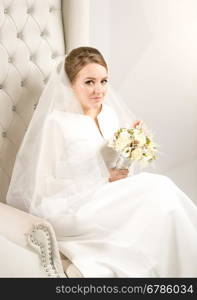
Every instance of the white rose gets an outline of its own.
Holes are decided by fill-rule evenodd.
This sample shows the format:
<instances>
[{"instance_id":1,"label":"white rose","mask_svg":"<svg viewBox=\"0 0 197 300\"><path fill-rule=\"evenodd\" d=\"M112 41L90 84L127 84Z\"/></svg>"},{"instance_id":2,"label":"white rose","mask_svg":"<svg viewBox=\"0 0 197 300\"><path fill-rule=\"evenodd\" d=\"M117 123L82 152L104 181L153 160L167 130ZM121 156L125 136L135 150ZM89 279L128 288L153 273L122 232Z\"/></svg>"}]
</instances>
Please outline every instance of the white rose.
<instances>
[{"instance_id":1,"label":"white rose","mask_svg":"<svg viewBox=\"0 0 197 300\"><path fill-rule=\"evenodd\" d=\"M132 159L136 160L140 160L142 157L142 150L138 148L132 151L132 156L131 154Z\"/></svg>"},{"instance_id":2,"label":"white rose","mask_svg":"<svg viewBox=\"0 0 197 300\"><path fill-rule=\"evenodd\" d=\"M138 143L139 146L142 146L146 144L146 137L142 134L137 134L139 135L135 135L135 139Z\"/></svg>"},{"instance_id":3,"label":"white rose","mask_svg":"<svg viewBox=\"0 0 197 300\"><path fill-rule=\"evenodd\" d=\"M120 134L121 137L122 135L122 137L130 139L130 135L127 130L123 130Z\"/></svg>"},{"instance_id":4,"label":"white rose","mask_svg":"<svg viewBox=\"0 0 197 300\"><path fill-rule=\"evenodd\" d=\"M117 140L116 141L116 147L117 151L121 151L131 143L131 140L129 135L127 134L121 134Z\"/></svg>"},{"instance_id":5,"label":"white rose","mask_svg":"<svg viewBox=\"0 0 197 300\"><path fill-rule=\"evenodd\" d=\"M145 153L146 153L146 156L144 156L144 161L147 161L153 159L154 155L155 155L155 151L152 149L147 149Z\"/></svg>"},{"instance_id":6,"label":"white rose","mask_svg":"<svg viewBox=\"0 0 197 300\"><path fill-rule=\"evenodd\" d=\"M129 158L131 153L131 148L130 147L126 147L122 152L122 155L127 158Z\"/></svg>"}]
</instances>

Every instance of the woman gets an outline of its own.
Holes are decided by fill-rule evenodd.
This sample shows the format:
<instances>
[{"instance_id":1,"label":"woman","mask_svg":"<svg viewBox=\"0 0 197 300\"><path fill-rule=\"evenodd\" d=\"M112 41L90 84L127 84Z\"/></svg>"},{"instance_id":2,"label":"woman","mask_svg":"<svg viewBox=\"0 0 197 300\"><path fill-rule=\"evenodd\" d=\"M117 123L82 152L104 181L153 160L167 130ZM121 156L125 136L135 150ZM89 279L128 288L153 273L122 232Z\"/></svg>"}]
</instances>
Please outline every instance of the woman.
<instances>
[{"instance_id":1,"label":"woman","mask_svg":"<svg viewBox=\"0 0 197 300\"><path fill-rule=\"evenodd\" d=\"M161 175L144 172L133 175L126 170L119 170L115 168L116 154L106 145L109 139L120 126L132 121L133 116L108 86L108 70L106 62L101 54L97 49L89 47L79 47L71 51L67 57L58 62L41 97L17 156L10 185L7 196L7 202L14 206L47 219L54 226L60 249L79 269L84 277L197 277L197 208L189 198L167 177Z\"/></svg>"}]
</instances>

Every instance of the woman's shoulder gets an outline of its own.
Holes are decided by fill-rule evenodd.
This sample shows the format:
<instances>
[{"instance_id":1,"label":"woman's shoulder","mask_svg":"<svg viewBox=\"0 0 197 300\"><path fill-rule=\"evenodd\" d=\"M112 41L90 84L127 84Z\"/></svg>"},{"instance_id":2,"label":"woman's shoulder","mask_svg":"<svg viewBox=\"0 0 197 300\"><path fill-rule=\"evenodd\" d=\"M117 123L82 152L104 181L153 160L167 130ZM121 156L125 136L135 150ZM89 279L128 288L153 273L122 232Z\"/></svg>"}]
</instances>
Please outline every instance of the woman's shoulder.
<instances>
[{"instance_id":1,"label":"woman's shoulder","mask_svg":"<svg viewBox=\"0 0 197 300\"><path fill-rule=\"evenodd\" d=\"M109 104L105 103L103 103L103 107L101 112L101 116L105 116L106 117L117 121L118 123L118 116L116 112Z\"/></svg>"},{"instance_id":2,"label":"woman's shoulder","mask_svg":"<svg viewBox=\"0 0 197 300\"><path fill-rule=\"evenodd\" d=\"M52 119L57 120L64 118L75 118L76 116L76 114L74 113L64 111L60 110L55 110L53 111L49 114L48 119Z\"/></svg>"},{"instance_id":3,"label":"woman's shoulder","mask_svg":"<svg viewBox=\"0 0 197 300\"><path fill-rule=\"evenodd\" d=\"M85 135L84 134L84 132L88 132L90 127L89 120L90 118L85 117L83 116L85 115L68 112L56 110L55 110L49 114L48 119L48 125L50 128L53 127L59 128L67 137L71 135L73 138L77 137Z\"/></svg>"},{"instance_id":4,"label":"woman's shoulder","mask_svg":"<svg viewBox=\"0 0 197 300\"><path fill-rule=\"evenodd\" d=\"M73 113L64 111L56 110L54 110L54 111L50 113L48 117L48 121L50 122L52 121L53 123L56 122L60 124L64 123L63 124L73 123L80 122L78 121L82 120L82 115L80 114Z\"/></svg>"},{"instance_id":5,"label":"woman's shoulder","mask_svg":"<svg viewBox=\"0 0 197 300\"><path fill-rule=\"evenodd\" d=\"M109 113L116 114L113 108L107 103L103 103L103 111Z\"/></svg>"},{"instance_id":6,"label":"woman's shoulder","mask_svg":"<svg viewBox=\"0 0 197 300\"><path fill-rule=\"evenodd\" d=\"M111 106L106 103L103 103L102 111L101 112L98 116L98 118L103 120L108 120L109 123L109 119L111 123L117 123L118 125L119 121L118 116L117 114Z\"/></svg>"}]
</instances>

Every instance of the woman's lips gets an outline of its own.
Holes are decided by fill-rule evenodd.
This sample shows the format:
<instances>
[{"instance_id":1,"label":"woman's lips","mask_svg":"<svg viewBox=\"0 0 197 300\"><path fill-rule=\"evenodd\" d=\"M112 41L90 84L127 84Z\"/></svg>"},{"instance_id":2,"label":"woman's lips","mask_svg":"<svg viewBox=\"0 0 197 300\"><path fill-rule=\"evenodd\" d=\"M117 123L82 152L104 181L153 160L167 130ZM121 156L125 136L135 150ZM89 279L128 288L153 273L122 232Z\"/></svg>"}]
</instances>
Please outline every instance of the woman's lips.
<instances>
[{"instance_id":1,"label":"woman's lips","mask_svg":"<svg viewBox=\"0 0 197 300\"><path fill-rule=\"evenodd\" d=\"M102 99L102 97L95 97L90 99L97 100L98 101Z\"/></svg>"}]
</instances>

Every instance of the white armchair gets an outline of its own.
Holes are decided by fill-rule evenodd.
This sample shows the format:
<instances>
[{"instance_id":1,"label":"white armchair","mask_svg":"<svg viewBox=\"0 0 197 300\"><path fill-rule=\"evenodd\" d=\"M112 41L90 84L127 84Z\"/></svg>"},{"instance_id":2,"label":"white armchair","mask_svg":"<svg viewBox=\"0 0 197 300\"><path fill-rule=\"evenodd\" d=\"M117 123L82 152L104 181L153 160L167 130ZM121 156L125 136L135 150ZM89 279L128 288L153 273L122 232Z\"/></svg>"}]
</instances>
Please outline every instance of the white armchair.
<instances>
[{"instance_id":1,"label":"white armchair","mask_svg":"<svg viewBox=\"0 0 197 300\"><path fill-rule=\"evenodd\" d=\"M17 152L37 104L40 95L48 79L57 57L69 52L73 48L89 44L89 0L46 0L42 1L34 0L0 0L0 117L0 277L82 277L82 275L69 259L59 252L58 245L53 228L47 221L24 212L5 204L8 189Z\"/></svg>"}]
</instances>

